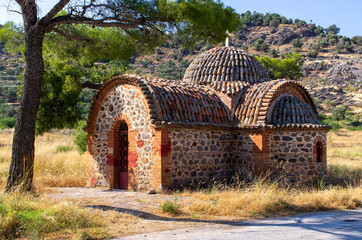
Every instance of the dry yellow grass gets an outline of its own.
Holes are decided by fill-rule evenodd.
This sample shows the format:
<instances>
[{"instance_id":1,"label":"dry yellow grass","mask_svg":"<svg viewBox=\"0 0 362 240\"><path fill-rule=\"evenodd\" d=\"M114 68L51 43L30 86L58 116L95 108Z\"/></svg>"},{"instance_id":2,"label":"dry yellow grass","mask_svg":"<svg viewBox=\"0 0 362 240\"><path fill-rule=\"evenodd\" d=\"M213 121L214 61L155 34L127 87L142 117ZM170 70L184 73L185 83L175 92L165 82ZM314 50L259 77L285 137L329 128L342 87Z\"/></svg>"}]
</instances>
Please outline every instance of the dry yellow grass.
<instances>
[{"instance_id":1,"label":"dry yellow grass","mask_svg":"<svg viewBox=\"0 0 362 240\"><path fill-rule=\"evenodd\" d=\"M181 204L181 212L188 215L206 218L217 216L240 218L247 218L245 219L264 217L289 215L293 213L302 212L330 210L341 210L362 207L362 186L342 188L343 187L330 187L322 190L312 189L290 189L278 186L275 183L265 182L261 180L247 187L235 188L216 188L208 191L188 192L182 193L182 196L187 196L191 197Z\"/></svg>"},{"instance_id":2,"label":"dry yellow grass","mask_svg":"<svg viewBox=\"0 0 362 240\"><path fill-rule=\"evenodd\" d=\"M362 207L362 187L359 181L347 181L345 186L326 186L322 184L320 189L297 189L281 187L274 183L260 180L248 185L241 185L237 188L215 187L211 190L187 191L180 194L186 199L179 202L182 215L194 218L212 218L216 217L249 218L289 214L297 212L336 209L346 209L358 207ZM71 135L46 134L36 139L35 184L40 187L67 186L84 186L85 180L85 155L79 155L72 144ZM328 133L328 163L330 167L338 170L341 178L349 178L352 171L356 179L361 179L362 165L362 132L340 131ZM12 134L2 133L0 137L0 184L4 186L9 166L11 151L11 140ZM71 146L71 150L64 152L57 151L57 146ZM132 226L128 232L137 231ZM114 224L110 219L108 225ZM116 235L125 234L119 231ZM131 222L139 220L135 218ZM177 196L174 192L172 195Z\"/></svg>"},{"instance_id":3,"label":"dry yellow grass","mask_svg":"<svg viewBox=\"0 0 362 240\"><path fill-rule=\"evenodd\" d=\"M337 132L331 132L328 134L327 141L328 145L327 154L328 165L336 165L345 166L353 168L358 168L362 169L362 131L353 131L341 130Z\"/></svg>"},{"instance_id":4,"label":"dry yellow grass","mask_svg":"<svg viewBox=\"0 0 362 240\"><path fill-rule=\"evenodd\" d=\"M79 155L72 143L72 139L70 135L53 134L47 133L36 138L35 147L35 164L34 168L35 184L38 188L49 187L79 187L85 185L86 175L85 155ZM6 133L2 133L0 136L0 143L2 147L0 149L0 187L6 183L11 156L11 152L12 134ZM73 149L69 151L63 152L56 151L58 146L69 146Z\"/></svg>"}]
</instances>

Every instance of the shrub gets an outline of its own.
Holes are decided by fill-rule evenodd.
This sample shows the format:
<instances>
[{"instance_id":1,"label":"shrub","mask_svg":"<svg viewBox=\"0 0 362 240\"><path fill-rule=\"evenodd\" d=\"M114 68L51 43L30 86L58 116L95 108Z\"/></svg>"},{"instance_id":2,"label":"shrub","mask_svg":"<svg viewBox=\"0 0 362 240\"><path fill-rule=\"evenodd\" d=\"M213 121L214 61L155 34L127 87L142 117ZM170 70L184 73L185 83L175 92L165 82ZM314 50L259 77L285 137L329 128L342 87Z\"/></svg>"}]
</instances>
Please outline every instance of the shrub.
<instances>
[{"instance_id":1,"label":"shrub","mask_svg":"<svg viewBox=\"0 0 362 240\"><path fill-rule=\"evenodd\" d=\"M269 45L266 43L265 42L263 39L258 39L252 44L254 48L254 49L258 51L262 51L267 52L269 49Z\"/></svg>"},{"instance_id":2,"label":"shrub","mask_svg":"<svg viewBox=\"0 0 362 240\"><path fill-rule=\"evenodd\" d=\"M274 19L269 22L269 26L273 28L277 28L278 27L280 23L279 19Z\"/></svg>"},{"instance_id":3,"label":"shrub","mask_svg":"<svg viewBox=\"0 0 362 240\"><path fill-rule=\"evenodd\" d=\"M77 126L75 130L72 135L73 135L73 142L76 146L78 153L81 154L85 153L87 149L87 137L88 133L84 132L83 129L86 125L86 122L84 121L80 121Z\"/></svg>"},{"instance_id":4,"label":"shrub","mask_svg":"<svg viewBox=\"0 0 362 240\"><path fill-rule=\"evenodd\" d=\"M178 198L176 197L172 200L168 200L166 201L162 204L160 206L162 212L167 213L174 215L176 215L180 213L180 204L178 204Z\"/></svg>"},{"instance_id":5,"label":"shrub","mask_svg":"<svg viewBox=\"0 0 362 240\"><path fill-rule=\"evenodd\" d=\"M314 50L307 52L306 55L308 58L315 59L318 55L318 51Z\"/></svg>"},{"instance_id":6,"label":"shrub","mask_svg":"<svg viewBox=\"0 0 362 240\"><path fill-rule=\"evenodd\" d=\"M277 32L277 29L274 27L271 28L271 33L273 33Z\"/></svg>"},{"instance_id":7,"label":"shrub","mask_svg":"<svg viewBox=\"0 0 362 240\"><path fill-rule=\"evenodd\" d=\"M272 48L269 52L269 56L273 57L274 58L278 57L278 51L277 50L273 48L273 50Z\"/></svg>"},{"instance_id":8,"label":"shrub","mask_svg":"<svg viewBox=\"0 0 362 240\"><path fill-rule=\"evenodd\" d=\"M317 35L321 35L319 34L324 33L324 28L319 25L318 25L314 31L314 33Z\"/></svg>"},{"instance_id":9,"label":"shrub","mask_svg":"<svg viewBox=\"0 0 362 240\"><path fill-rule=\"evenodd\" d=\"M362 36L356 36L352 37L352 42L360 46L362 46Z\"/></svg>"},{"instance_id":10,"label":"shrub","mask_svg":"<svg viewBox=\"0 0 362 240\"><path fill-rule=\"evenodd\" d=\"M291 43L294 49L295 48L301 48L303 45L303 41L300 39L296 38L292 40Z\"/></svg>"},{"instance_id":11,"label":"shrub","mask_svg":"<svg viewBox=\"0 0 362 240\"><path fill-rule=\"evenodd\" d=\"M339 119L340 120L345 119L346 113L348 109L348 106L344 105L345 106L337 107L335 108L332 113L333 115L333 119L335 119L338 124Z\"/></svg>"},{"instance_id":12,"label":"shrub","mask_svg":"<svg viewBox=\"0 0 362 240\"><path fill-rule=\"evenodd\" d=\"M324 70L325 64L326 63L322 60L323 61L319 62L317 69L318 67L318 70Z\"/></svg>"},{"instance_id":13,"label":"shrub","mask_svg":"<svg viewBox=\"0 0 362 240\"><path fill-rule=\"evenodd\" d=\"M64 145L60 145L56 147L56 152L67 152L72 150L73 148L70 146Z\"/></svg>"},{"instance_id":14,"label":"shrub","mask_svg":"<svg viewBox=\"0 0 362 240\"><path fill-rule=\"evenodd\" d=\"M6 118L0 119L0 129L3 129L12 128L16 125L15 124L16 121L14 117L10 118Z\"/></svg>"}]
</instances>

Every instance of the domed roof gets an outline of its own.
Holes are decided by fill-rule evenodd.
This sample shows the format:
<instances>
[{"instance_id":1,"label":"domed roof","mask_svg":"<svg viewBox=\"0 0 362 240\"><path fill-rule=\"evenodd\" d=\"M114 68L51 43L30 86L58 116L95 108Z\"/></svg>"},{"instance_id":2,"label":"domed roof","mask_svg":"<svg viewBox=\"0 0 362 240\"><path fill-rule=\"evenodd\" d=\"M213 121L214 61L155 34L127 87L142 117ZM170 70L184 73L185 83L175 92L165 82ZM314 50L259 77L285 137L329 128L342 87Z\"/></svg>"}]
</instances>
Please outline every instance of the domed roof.
<instances>
[{"instance_id":1,"label":"domed roof","mask_svg":"<svg viewBox=\"0 0 362 240\"><path fill-rule=\"evenodd\" d=\"M204 85L208 85L212 87L216 90L229 95L236 94L247 86L257 83L263 82L268 80L267 74L261 64L257 61L255 57L242 50L236 48L236 47L229 46L227 47L216 47L205 52L196 57L187 69L184 76L183 81L196 84Z\"/></svg>"}]
</instances>

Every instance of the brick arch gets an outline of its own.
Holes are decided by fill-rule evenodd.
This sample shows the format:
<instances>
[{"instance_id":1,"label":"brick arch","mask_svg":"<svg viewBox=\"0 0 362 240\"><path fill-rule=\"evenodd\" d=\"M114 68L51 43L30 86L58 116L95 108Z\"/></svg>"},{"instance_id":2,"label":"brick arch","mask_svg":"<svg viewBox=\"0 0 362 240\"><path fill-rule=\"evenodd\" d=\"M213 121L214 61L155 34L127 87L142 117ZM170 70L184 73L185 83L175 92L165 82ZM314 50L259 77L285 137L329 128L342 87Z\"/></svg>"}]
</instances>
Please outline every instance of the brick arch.
<instances>
[{"instance_id":1,"label":"brick arch","mask_svg":"<svg viewBox=\"0 0 362 240\"><path fill-rule=\"evenodd\" d=\"M267 116L273 107L273 103L280 95L287 94L295 97L306 103L311 106L312 110L317 114L316 108L309 94L305 88L300 84L295 81L291 80L286 80L282 79L280 80L275 80L262 83L256 84L247 89L240 99L235 109L234 116L234 122L243 125L264 125L268 123Z\"/></svg>"},{"instance_id":2,"label":"brick arch","mask_svg":"<svg viewBox=\"0 0 362 240\"><path fill-rule=\"evenodd\" d=\"M327 159L326 146L326 140L324 138L320 136L316 136L316 137L313 142L313 162L316 163L322 164L326 164ZM321 145L321 153L322 157L321 162L317 162L317 144L320 143Z\"/></svg>"},{"instance_id":3,"label":"brick arch","mask_svg":"<svg viewBox=\"0 0 362 240\"><path fill-rule=\"evenodd\" d=\"M87 121L87 126L83 129L91 135L95 132L95 126L97 119L98 113L103 101L107 94L117 86L122 85L128 85L135 86L143 95L142 100L148 111L154 123L154 119L157 115L156 112L158 112L152 98L146 96L150 96L150 91L145 82L142 78L137 76L131 75L123 75L121 76L117 76L110 79L105 83L102 86L98 91L94 97L90 108L89 115Z\"/></svg>"}]
</instances>

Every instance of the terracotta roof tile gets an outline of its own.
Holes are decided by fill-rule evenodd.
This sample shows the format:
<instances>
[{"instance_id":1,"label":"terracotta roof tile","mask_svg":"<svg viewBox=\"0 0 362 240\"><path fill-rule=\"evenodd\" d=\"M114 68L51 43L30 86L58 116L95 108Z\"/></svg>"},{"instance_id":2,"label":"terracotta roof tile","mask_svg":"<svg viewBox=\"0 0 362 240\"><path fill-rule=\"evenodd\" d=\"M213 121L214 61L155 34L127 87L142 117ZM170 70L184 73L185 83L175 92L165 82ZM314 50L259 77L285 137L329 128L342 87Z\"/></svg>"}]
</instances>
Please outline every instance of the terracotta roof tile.
<instances>
[{"instance_id":1,"label":"terracotta roof tile","mask_svg":"<svg viewBox=\"0 0 362 240\"><path fill-rule=\"evenodd\" d=\"M204 85L208 85L212 87L216 90L229 95L233 95L236 94L242 90L247 86L256 83L267 81L268 77L265 70L255 58L244 51L233 47L217 47L203 53L195 58L186 71L184 76L183 81L195 84Z\"/></svg>"},{"instance_id":2,"label":"terracotta roof tile","mask_svg":"<svg viewBox=\"0 0 362 240\"><path fill-rule=\"evenodd\" d=\"M287 124L319 124L314 104L307 91L297 82L289 80L275 80L261 83L250 86L243 94L240 99L238 104L235 109L234 116L234 123L238 124L241 126L253 126L263 124L272 124L276 126L283 126Z\"/></svg>"}]
</instances>

